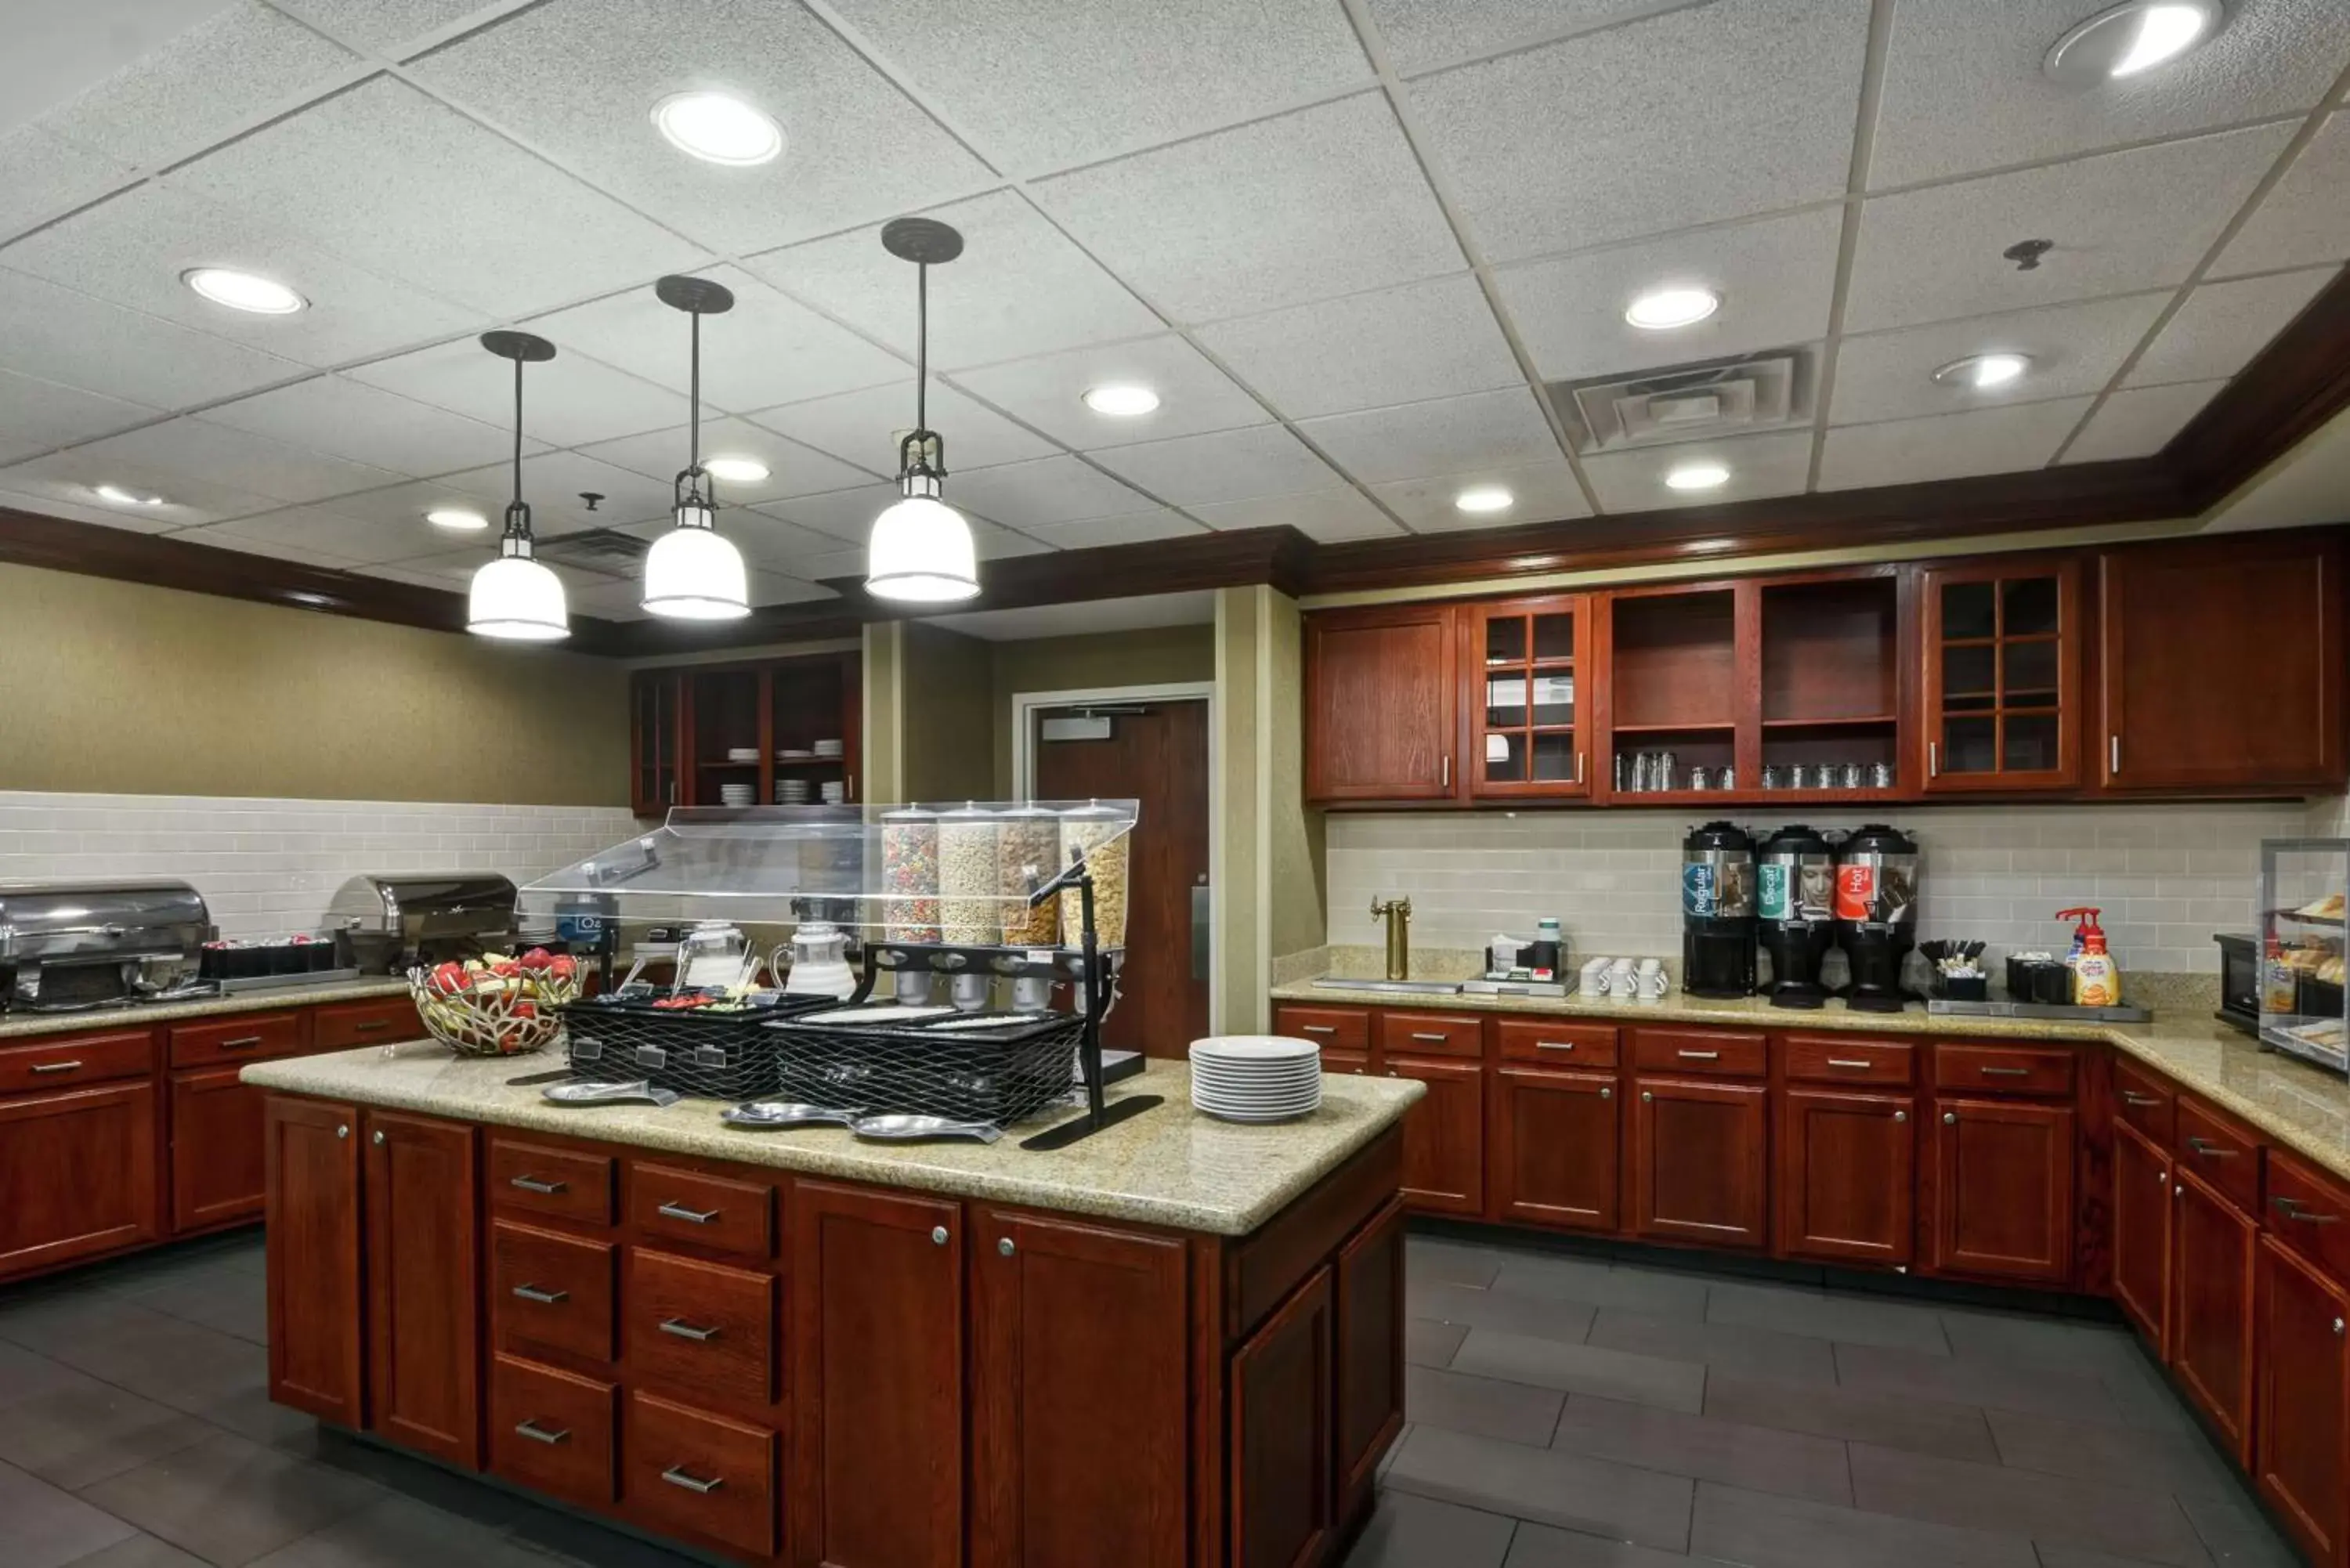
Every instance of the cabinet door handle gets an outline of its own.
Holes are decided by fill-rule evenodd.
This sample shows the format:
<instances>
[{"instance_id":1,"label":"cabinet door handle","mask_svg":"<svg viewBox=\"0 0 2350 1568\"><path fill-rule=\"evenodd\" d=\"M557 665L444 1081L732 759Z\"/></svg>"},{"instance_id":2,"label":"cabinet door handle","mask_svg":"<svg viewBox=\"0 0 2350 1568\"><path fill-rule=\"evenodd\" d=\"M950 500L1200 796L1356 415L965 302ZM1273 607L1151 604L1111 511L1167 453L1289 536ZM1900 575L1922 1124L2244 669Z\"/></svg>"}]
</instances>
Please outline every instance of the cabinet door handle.
<instances>
[{"instance_id":1,"label":"cabinet door handle","mask_svg":"<svg viewBox=\"0 0 2350 1568\"><path fill-rule=\"evenodd\" d=\"M1449 753L1444 753L1440 760L1440 787L1449 790L1451 786L1451 758Z\"/></svg>"},{"instance_id":2,"label":"cabinet door handle","mask_svg":"<svg viewBox=\"0 0 2350 1568\"><path fill-rule=\"evenodd\" d=\"M511 1293L515 1297L541 1304L555 1305L567 1300L568 1293L563 1290L546 1290L530 1283L523 1283L513 1287Z\"/></svg>"},{"instance_id":3,"label":"cabinet door handle","mask_svg":"<svg viewBox=\"0 0 2350 1568\"><path fill-rule=\"evenodd\" d=\"M998 1249L1000 1255L1009 1258L1016 1253L1016 1246L1014 1241L1009 1237L999 1239Z\"/></svg>"},{"instance_id":4,"label":"cabinet door handle","mask_svg":"<svg viewBox=\"0 0 2350 1568\"><path fill-rule=\"evenodd\" d=\"M2272 1203L2285 1218L2313 1224L2327 1224L2338 1222L2340 1216L2310 1210L2302 1205L2299 1200L2284 1196L2272 1197Z\"/></svg>"},{"instance_id":5,"label":"cabinet door handle","mask_svg":"<svg viewBox=\"0 0 2350 1568\"><path fill-rule=\"evenodd\" d=\"M1652 1092L1648 1091L1643 1091L1641 1097L1644 1103L1653 1103L1654 1096Z\"/></svg>"},{"instance_id":6,"label":"cabinet door handle","mask_svg":"<svg viewBox=\"0 0 2350 1568\"><path fill-rule=\"evenodd\" d=\"M1847 1059L1828 1058L1825 1064L1832 1067L1855 1070L1867 1070L1873 1066L1873 1063L1864 1059Z\"/></svg>"},{"instance_id":7,"label":"cabinet door handle","mask_svg":"<svg viewBox=\"0 0 2350 1568\"><path fill-rule=\"evenodd\" d=\"M1897 1123L1907 1123L1907 1110L1897 1110L1894 1114L1892 1119Z\"/></svg>"},{"instance_id":8,"label":"cabinet door handle","mask_svg":"<svg viewBox=\"0 0 2350 1568\"><path fill-rule=\"evenodd\" d=\"M349 1128L348 1124L338 1124L336 1130L336 1135L338 1139L347 1139L349 1135Z\"/></svg>"},{"instance_id":9,"label":"cabinet door handle","mask_svg":"<svg viewBox=\"0 0 2350 1568\"><path fill-rule=\"evenodd\" d=\"M723 1477L697 1478L679 1466L671 1466L661 1472L661 1479L668 1483L699 1494L706 1495L717 1491L723 1484Z\"/></svg>"},{"instance_id":10,"label":"cabinet door handle","mask_svg":"<svg viewBox=\"0 0 2350 1568\"><path fill-rule=\"evenodd\" d=\"M1575 781L1578 785L1584 782L1585 761L1585 752L1578 748L1575 757Z\"/></svg>"},{"instance_id":11,"label":"cabinet door handle","mask_svg":"<svg viewBox=\"0 0 2350 1568\"><path fill-rule=\"evenodd\" d=\"M1572 1052L1575 1047L1575 1044L1571 1042L1538 1041L1534 1043L1538 1050Z\"/></svg>"},{"instance_id":12,"label":"cabinet door handle","mask_svg":"<svg viewBox=\"0 0 2350 1568\"><path fill-rule=\"evenodd\" d=\"M1945 1112L1943 1116L1942 1120L1945 1125L1956 1125L1959 1119L1956 1112Z\"/></svg>"},{"instance_id":13,"label":"cabinet door handle","mask_svg":"<svg viewBox=\"0 0 2350 1568\"><path fill-rule=\"evenodd\" d=\"M2175 1201L2183 1199L2185 1189L2183 1184L2171 1187L2171 1196Z\"/></svg>"},{"instance_id":14,"label":"cabinet door handle","mask_svg":"<svg viewBox=\"0 0 2350 1568\"><path fill-rule=\"evenodd\" d=\"M567 1190L567 1182L560 1180L549 1180L527 1174L511 1177L509 1184L513 1188L542 1195L558 1195Z\"/></svg>"},{"instance_id":15,"label":"cabinet door handle","mask_svg":"<svg viewBox=\"0 0 2350 1568\"><path fill-rule=\"evenodd\" d=\"M1300 1024L1299 1028L1302 1033L1333 1035L1336 1033L1336 1026L1314 1024Z\"/></svg>"},{"instance_id":16,"label":"cabinet door handle","mask_svg":"<svg viewBox=\"0 0 2350 1568\"><path fill-rule=\"evenodd\" d=\"M2333 1332L2337 1336L2342 1336L2345 1330L2345 1320L2341 1317L2337 1317L2333 1320Z\"/></svg>"},{"instance_id":17,"label":"cabinet door handle","mask_svg":"<svg viewBox=\"0 0 2350 1568\"><path fill-rule=\"evenodd\" d=\"M671 1318L661 1320L658 1326L662 1333L698 1343L706 1343L719 1336L720 1329L716 1325L705 1326L693 1324L683 1320Z\"/></svg>"},{"instance_id":18,"label":"cabinet door handle","mask_svg":"<svg viewBox=\"0 0 2350 1568\"><path fill-rule=\"evenodd\" d=\"M2030 1075L2032 1070L2024 1067L1984 1065L1979 1068L1981 1075L2024 1077Z\"/></svg>"},{"instance_id":19,"label":"cabinet door handle","mask_svg":"<svg viewBox=\"0 0 2350 1568\"><path fill-rule=\"evenodd\" d=\"M224 1051L232 1051L255 1047L263 1044L263 1036L257 1034L221 1040L217 1044L217 1049Z\"/></svg>"},{"instance_id":20,"label":"cabinet door handle","mask_svg":"<svg viewBox=\"0 0 2350 1568\"><path fill-rule=\"evenodd\" d=\"M371 1135L371 1141L375 1146L381 1147L387 1143L387 1134L381 1130L376 1130Z\"/></svg>"},{"instance_id":21,"label":"cabinet door handle","mask_svg":"<svg viewBox=\"0 0 2350 1568\"><path fill-rule=\"evenodd\" d=\"M1705 1061L1719 1060L1720 1051L1701 1051L1687 1049L1680 1049L1676 1053L1679 1058L1687 1060L1701 1060Z\"/></svg>"},{"instance_id":22,"label":"cabinet door handle","mask_svg":"<svg viewBox=\"0 0 2350 1568\"><path fill-rule=\"evenodd\" d=\"M2109 736L2109 771L2116 776L2121 771L2121 742L2118 734L2115 733Z\"/></svg>"},{"instance_id":23,"label":"cabinet door handle","mask_svg":"<svg viewBox=\"0 0 2350 1568\"><path fill-rule=\"evenodd\" d=\"M2191 1136L2184 1139L2189 1147L2199 1156L2206 1158L2235 1158L2240 1151L2220 1146L2210 1140Z\"/></svg>"},{"instance_id":24,"label":"cabinet door handle","mask_svg":"<svg viewBox=\"0 0 2350 1568\"><path fill-rule=\"evenodd\" d=\"M1599 1097L1604 1101L1612 1099L1612 1087L1603 1086L1599 1091Z\"/></svg>"},{"instance_id":25,"label":"cabinet door handle","mask_svg":"<svg viewBox=\"0 0 2350 1568\"><path fill-rule=\"evenodd\" d=\"M714 1221L721 1213L721 1210L695 1210L673 1200L658 1205L657 1212L660 1216L700 1225L706 1225Z\"/></svg>"},{"instance_id":26,"label":"cabinet door handle","mask_svg":"<svg viewBox=\"0 0 2350 1568\"><path fill-rule=\"evenodd\" d=\"M1939 746L1937 742L1929 741L1929 779L1939 776Z\"/></svg>"},{"instance_id":27,"label":"cabinet door handle","mask_svg":"<svg viewBox=\"0 0 2350 1568\"><path fill-rule=\"evenodd\" d=\"M2126 1104L2137 1106L2145 1107L2154 1106L2161 1104L2158 1096L2143 1095L2134 1091L2124 1089L2121 1096Z\"/></svg>"},{"instance_id":28,"label":"cabinet door handle","mask_svg":"<svg viewBox=\"0 0 2350 1568\"><path fill-rule=\"evenodd\" d=\"M552 1446L567 1441L571 1435L569 1428L550 1429L538 1426L534 1420L525 1419L515 1426L514 1430L516 1435L532 1441Z\"/></svg>"},{"instance_id":29,"label":"cabinet door handle","mask_svg":"<svg viewBox=\"0 0 2350 1568\"><path fill-rule=\"evenodd\" d=\"M31 1064L28 1070L32 1074L42 1075L74 1072L80 1069L84 1064L80 1060L70 1059L59 1061Z\"/></svg>"},{"instance_id":30,"label":"cabinet door handle","mask_svg":"<svg viewBox=\"0 0 2350 1568\"><path fill-rule=\"evenodd\" d=\"M389 1019L376 1019L358 1022L352 1026L354 1033L362 1033L384 1031L391 1027L392 1021Z\"/></svg>"},{"instance_id":31,"label":"cabinet door handle","mask_svg":"<svg viewBox=\"0 0 2350 1568\"><path fill-rule=\"evenodd\" d=\"M1451 1037L1448 1033L1440 1032L1416 1032L1411 1033L1410 1037L1413 1041L1438 1044L1448 1043Z\"/></svg>"},{"instance_id":32,"label":"cabinet door handle","mask_svg":"<svg viewBox=\"0 0 2350 1568\"><path fill-rule=\"evenodd\" d=\"M931 1233L931 1239L935 1245L943 1246L947 1244L950 1238L950 1232L944 1225L934 1227Z\"/></svg>"}]
</instances>

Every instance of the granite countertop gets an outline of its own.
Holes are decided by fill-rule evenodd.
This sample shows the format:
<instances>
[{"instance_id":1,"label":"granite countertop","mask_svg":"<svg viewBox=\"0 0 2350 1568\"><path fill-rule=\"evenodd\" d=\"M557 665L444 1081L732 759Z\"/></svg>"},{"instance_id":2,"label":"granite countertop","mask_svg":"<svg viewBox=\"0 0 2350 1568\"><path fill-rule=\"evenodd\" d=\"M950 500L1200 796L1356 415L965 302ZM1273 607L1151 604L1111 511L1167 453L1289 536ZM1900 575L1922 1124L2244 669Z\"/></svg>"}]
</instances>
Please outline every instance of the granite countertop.
<instances>
[{"instance_id":1,"label":"granite countertop","mask_svg":"<svg viewBox=\"0 0 2350 1568\"><path fill-rule=\"evenodd\" d=\"M2277 1143L2350 1180L2350 1080L2298 1059L2260 1050L2251 1037L2199 1010L2158 1011L2148 1023L2122 1024L1930 1014L1915 1006L1898 1014L1854 1012L1836 1001L1815 1012L1777 1008L1760 997L1723 1000L1691 998L1679 992L1655 1002L1390 992L1317 986L1300 981L1273 988L1275 1001L1451 1012L1469 1011L1679 1025L1764 1028L1791 1032L1841 1030L1891 1034L2109 1043L2262 1130Z\"/></svg>"},{"instance_id":2,"label":"granite countertop","mask_svg":"<svg viewBox=\"0 0 2350 1568\"><path fill-rule=\"evenodd\" d=\"M62 1033L109 1030L150 1024L405 994L409 988L404 977L379 976L333 983L287 986L226 996L205 996L181 1002L106 1008L70 1012L25 1012L0 1014L0 1041Z\"/></svg>"},{"instance_id":3,"label":"granite countertop","mask_svg":"<svg viewBox=\"0 0 2350 1568\"><path fill-rule=\"evenodd\" d=\"M1153 1092L1168 1103L1058 1152L1023 1151L1014 1134L991 1146L964 1141L893 1145L862 1140L837 1127L746 1132L720 1123L720 1103L689 1098L665 1109L641 1105L572 1108L547 1102L537 1086L512 1087L506 1080L559 1064L553 1056L465 1058L424 1040L386 1051L380 1047L252 1064L242 1079L268 1088L704 1158L1231 1236L1254 1231L1399 1119L1425 1086L1408 1080L1325 1075L1323 1106L1310 1116L1274 1126L1243 1126L1216 1121L1191 1109L1187 1064L1152 1059L1142 1075L1109 1085L1109 1100Z\"/></svg>"}]
</instances>

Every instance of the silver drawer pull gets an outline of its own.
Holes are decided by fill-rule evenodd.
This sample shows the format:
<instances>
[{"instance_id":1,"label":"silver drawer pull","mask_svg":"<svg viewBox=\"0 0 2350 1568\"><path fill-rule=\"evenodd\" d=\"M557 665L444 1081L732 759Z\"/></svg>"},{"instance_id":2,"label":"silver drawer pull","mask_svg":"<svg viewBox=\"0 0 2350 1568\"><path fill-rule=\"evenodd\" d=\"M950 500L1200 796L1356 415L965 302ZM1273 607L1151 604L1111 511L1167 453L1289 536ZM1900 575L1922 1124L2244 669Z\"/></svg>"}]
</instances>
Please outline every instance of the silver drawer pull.
<instances>
[{"instance_id":1,"label":"silver drawer pull","mask_svg":"<svg viewBox=\"0 0 2350 1568\"><path fill-rule=\"evenodd\" d=\"M2297 1199L2282 1196L2273 1196L2270 1201L2285 1218L2313 1224L2328 1224L2337 1222L2341 1216L2310 1210L2303 1206Z\"/></svg>"},{"instance_id":2,"label":"silver drawer pull","mask_svg":"<svg viewBox=\"0 0 2350 1568\"><path fill-rule=\"evenodd\" d=\"M1537 1041L1535 1044L1538 1050L1565 1051L1570 1052L1575 1048L1575 1044L1570 1042Z\"/></svg>"},{"instance_id":3,"label":"silver drawer pull","mask_svg":"<svg viewBox=\"0 0 2350 1568\"><path fill-rule=\"evenodd\" d=\"M2032 1070L2026 1067L1985 1065L1979 1068L1981 1075L2024 1077L2030 1075Z\"/></svg>"},{"instance_id":4,"label":"silver drawer pull","mask_svg":"<svg viewBox=\"0 0 2350 1568\"><path fill-rule=\"evenodd\" d=\"M513 1287L511 1293L515 1297L541 1304L559 1304L567 1299L568 1292L562 1290L546 1290L530 1283L524 1283Z\"/></svg>"},{"instance_id":5,"label":"silver drawer pull","mask_svg":"<svg viewBox=\"0 0 2350 1568\"><path fill-rule=\"evenodd\" d=\"M678 1466L671 1466L661 1471L661 1479L671 1484L696 1493L705 1495L717 1491L723 1484L723 1477L698 1478Z\"/></svg>"},{"instance_id":6,"label":"silver drawer pull","mask_svg":"<svg viewBox=\"0 0 2350 1568\"><path fill-rule=\"evenodd\" d=\"M679 1319L664 1319L659 1324L660 1332L699 1343L705 1343L718 1337L721 1330L716 1326L699 1326Z\"/></svg>"},{"instance_id":7,"label":"silver drawer pull","mask_svg":"<svg viewBox=\"0 0 2350 1568\"><path fill-rule=\"evenodd\" d=\"M260 1035L250 1035L218 1041L217 1048L224 1051L236 1050L259 1046L264 1043L264 1037Z\"/></svg>"},{"instance_id":8,"label":"silver drawer pull","mask_svg":"<svg viewBox=\"0 0 2350 1568\"><path fill-rule=\"evenodd\" d=\"M516 1435L532 1441L551 1446L560 1444L567 1440L571 1434L569 1428L549 1429L539 1426L533 1420L525 1419L516 1424L514 1430Z\"/></svg>"},{"instance_id":9,"label":"silver drawer pull","mask_svg":"<svg viewBox=\"0 0 2350 1568\"><path fill-rule=\"evenodd\" d=\"M31 1074L41 1075L73 1072L80 1069L84 1064L80 1060L65 1060L32 1064L28 1069Z\"/></svg>"},{"instance_id":10,"label":"silver drawer pull","mask_svg":"<svg viewBox=\"0 0 2350 1568\"><path fill-rule=\"evenodd\" d=\"M1302 1033L1312 1034L1334 1034L1337 1032L1336 1026L1314 1024L1300 1024L1299 1028Z\"/></svg>"},{"instance_id":11,"label":"silver drawer pull","mask_svg":"<svg viewBox=\"0 0 2350 1568\"><path fill-rule=\"evenodd\" d=\"M695 1210L674 1201L660 1204L656 1211L660 1216L700 1225L711 1224L718 1218L721 1210L714 1209L707 1210Z\"/></svg>"},{"instance_id":12,"label":"silver drawer pull","mask_svg":"<svg viewBox=\"0 0 2350 1568\"><path fill-rule=\"evenodd\" d=\"M2239 1150L2223 1147L2207 1139L2191 1136L2184 1140L2189 1148L2199 1156L2208 1158L2233 1158L2240 1154Z\"/></svg>"},{"instance_id":13,"label":"silver drawer pull","mask_svg":"<svg viewBox=\"0 0 2350 1568\"><path fill-rule=\"evenodd\" d=\"M361 1033L379 1032L389 1029L392 1026L392 1021L389 1019L376 1019L359 1022L353 1024L353 1032Z\"/></svg>"},{"instance_id":14,"label":"silver drawer pull","mask_svg":"<svg viewBox=\"0 0 2350 1568\"><path fill-rule=\"evenodd\" d=\"M567 1190L567 1183L560 1180L551 1181L525 1174L511 1178L509 1184L513 1188L542 1195L558 1195Z\"/></svg>"},{"instance_id":15,"label":"silver drawer pull","mask_svg":"<svg viewBox=\"0 0 2350 1568\"><path fill-rule=\"evenodd\" d=\"M1679 1058L1689 1060L1718 1060L1721 1054L1719 1051L1700 1051L1686 1049L1680 1049L1676 1053Z\"/></svg>"},{"instance_id":16,"label":"silver drawer pull","mask_svg":"<svg viewBox=\"0 0 2350 1568\"><path fill-rule=\"evenodd\" d=\"M1828 1058L1825 1063L1828 1066L1844 1069L1866 1070L1874 1065L1873 1062L1863 1059L1848 1059Z\"/></svg>"},{"instance_id":17,"label":"silver drawer pull","mask_svg":"<svg viewBox=\"0 0 2350 1568\"><path fill-rule=\"evenodd\" d=\"M1446 1033L1414 1032L1409 1037L1414 1041L1440 1044L1448 1042L1451 1036Z\"/></svg>"},{"instance_id":18,"label":"silver drawer pull","mask_svg":"<svg viewBox=\"0 0 2350 1568\"><path fill-rule=\"evenodd\" d=\"M2122 1097L2126 1104L2136 1106L2146 1107L2155 1106L2161 1103L2158 1096L2144 1095L2126 1089L2122 1092Z\"/></svg>"}]
</instances>

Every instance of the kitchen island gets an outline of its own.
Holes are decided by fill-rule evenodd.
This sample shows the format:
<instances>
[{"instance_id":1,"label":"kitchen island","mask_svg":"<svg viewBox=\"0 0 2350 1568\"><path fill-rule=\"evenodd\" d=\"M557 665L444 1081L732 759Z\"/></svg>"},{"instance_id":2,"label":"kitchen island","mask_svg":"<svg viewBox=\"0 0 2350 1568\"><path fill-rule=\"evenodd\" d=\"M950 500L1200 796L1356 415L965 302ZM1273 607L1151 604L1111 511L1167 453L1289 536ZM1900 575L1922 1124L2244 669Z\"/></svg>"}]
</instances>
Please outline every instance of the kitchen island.
<instances>
[{"instance_id":1,"label":"kitchen island","mask_svg":"<svg viewBox=\"0 0 2350 1568\"><path fill-rule=\"evenodd\" d=\"M1191 1112L1185 1068L1157 1062L1109 1095L1160 1094L1167 1104L1056 1153L964 1143L879 1146L831 1128L750 1133L723 1127L714 1103L566 1109L508 1080L554 1064L545 1056L469 1061L423 1043L255 1064L245 1081L266 1089L271 1397L326 1420L735 1561L816 1565L1298 1564L1329 1561L1369 1511L1377 1466L1402 1422L1401 1116L1422 1089L1401 1080L1328 1077L1322 1110L1291 1125L1238 1127Z\"/></svg>"}]
</instances>

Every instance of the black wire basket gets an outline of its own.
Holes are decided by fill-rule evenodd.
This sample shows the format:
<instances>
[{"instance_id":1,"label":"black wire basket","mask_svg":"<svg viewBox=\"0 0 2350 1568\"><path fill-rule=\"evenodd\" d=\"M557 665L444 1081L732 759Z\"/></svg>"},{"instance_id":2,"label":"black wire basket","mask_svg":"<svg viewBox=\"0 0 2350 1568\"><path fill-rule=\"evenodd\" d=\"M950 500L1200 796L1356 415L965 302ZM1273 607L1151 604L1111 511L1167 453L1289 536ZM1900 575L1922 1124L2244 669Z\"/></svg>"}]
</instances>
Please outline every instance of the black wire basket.
<instances>
[{"instance_id":1,"label":"black wire basket","mask_svg":"<svg viewBox=\"0 0 2350 1568\"><path fill-rule=\"evenodd\" d=\"M648 1001L590 999L566 1005L567 1062L575 1077L594 1080L643 1080L685 1096L731 1101L773 1096L778 1080L784 1037L767 1030L768 1023L803 1012L837 1008L842 1003L831 997L786 996L773 1005L720 1012L701 1009L655 1009Z\"/></svg>"},{"instance_id":2,"label":"black wire basket","mask_svg":"<svg viewBox=\"0 0 2350 1568\"><path fill-rule=\"evenodd\" d=\"M915 1115L1005 1127L1066 1102L1076 1083L1076 1051L1085 1025L1082 1015L1057 1013L962 1013L894 1024L776 1021L764 1030L781 1044L776 1098L869 1115Z\"/></svg>"}]
</instances>

